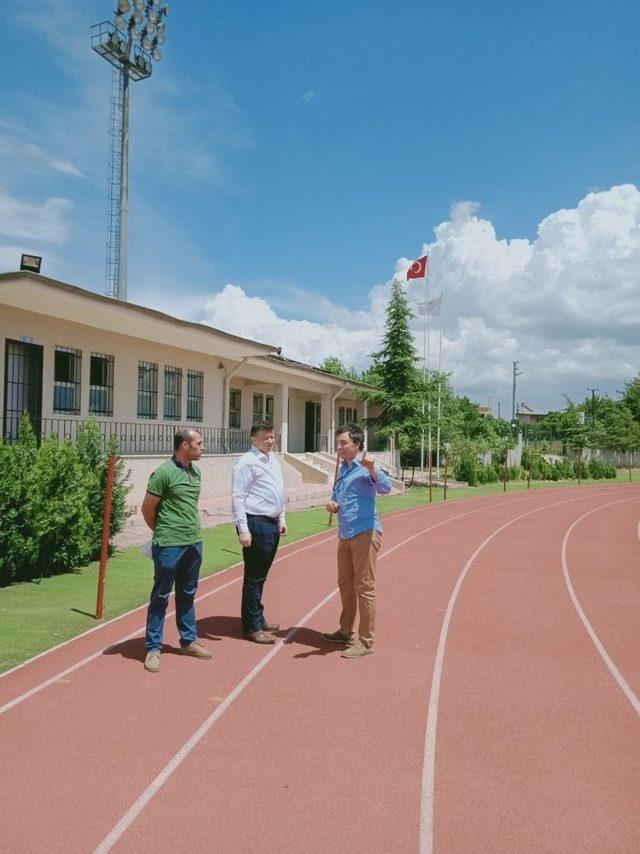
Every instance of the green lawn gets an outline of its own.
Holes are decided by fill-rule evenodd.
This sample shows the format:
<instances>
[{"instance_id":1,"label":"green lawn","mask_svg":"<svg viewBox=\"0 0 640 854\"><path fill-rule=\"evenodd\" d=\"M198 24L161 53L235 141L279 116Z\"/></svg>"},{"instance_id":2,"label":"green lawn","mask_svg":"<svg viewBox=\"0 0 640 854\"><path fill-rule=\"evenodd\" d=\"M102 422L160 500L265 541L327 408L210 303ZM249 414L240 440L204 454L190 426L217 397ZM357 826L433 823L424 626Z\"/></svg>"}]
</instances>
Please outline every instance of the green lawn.
<instances>
[{"instance_id":1,"label":"green lawn","mask_svg":"<svg viewBox=\"0 0 640 854\"><path fill-rule=\"evenodd\" d=\"M11 668L35 655L96 625L94 617L95 609L98 567L96 562L79 571L44 579L38 582L20 583L0 589L0 672ZM104 620L110 619L146 603L152 583L152 564L135 546L116 554L108 563ZM204 546L203 577L213 574L240 561L242 556L232 525L205 529L203 536ZM292 512L288 514L289 535L284 542L292 542L327 529L327 512L320 508ZM401 495L379 499L379 510L383 514L424 504L428 499L428 488L414 486ZM502 492L502 484L492 484L481 487L448 491L448 500L465 499ZM575 486L576 481L552 484L533 482L532 489ZM508 483L507 491L511 493L526 490L526 482ZM433 488L434 501L442 501L443 489ZM620 483L628 482L628 473L622 470L617 478ZM634 470L633 481L640 482L640 470ZM599 481L600 487L611 485L612 481ZM144 620L144 612L140 613L140 625Z\"/></svg>"}]
</instances>

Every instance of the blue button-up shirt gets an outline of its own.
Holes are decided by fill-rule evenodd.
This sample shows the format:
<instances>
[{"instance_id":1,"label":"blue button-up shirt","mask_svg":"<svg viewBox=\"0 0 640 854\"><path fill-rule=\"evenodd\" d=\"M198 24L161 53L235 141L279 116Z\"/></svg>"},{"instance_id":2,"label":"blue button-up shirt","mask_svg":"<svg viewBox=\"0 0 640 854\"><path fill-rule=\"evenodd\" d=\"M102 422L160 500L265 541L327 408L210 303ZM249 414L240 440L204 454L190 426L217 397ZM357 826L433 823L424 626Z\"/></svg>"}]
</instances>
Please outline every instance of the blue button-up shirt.
<instances>
[{"instance_id":1,"label":"blue button-up shirt","mask_svg":"<svg viewBox=\"0 0 640 854\"><path fill-rule=\"evenodd\" d=\"M357 461L353 461L348 468L346 461L342 461L338 477L332 495L332 501L338 502L339 535L340 539L349 539L367 530L382 531L375 504L376 494L388 494L391 490L391 482L389 477L376 463L377 479L373 481L369 471Z\"/></svg>"}]
</instances>

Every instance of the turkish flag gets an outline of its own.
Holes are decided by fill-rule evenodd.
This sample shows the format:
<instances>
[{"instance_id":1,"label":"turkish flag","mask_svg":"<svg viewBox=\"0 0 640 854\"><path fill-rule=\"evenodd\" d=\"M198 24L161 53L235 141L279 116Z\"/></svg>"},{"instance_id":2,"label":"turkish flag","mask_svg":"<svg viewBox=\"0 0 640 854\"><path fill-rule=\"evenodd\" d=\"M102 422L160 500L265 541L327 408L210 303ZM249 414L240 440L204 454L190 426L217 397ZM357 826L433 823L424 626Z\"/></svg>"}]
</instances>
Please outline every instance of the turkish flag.
<instances>
[{"instance_id":1,"label":"turkish flag","mask_svg":"<svg viewBox=\"0 0 640 854\"><path fill-rule=\"evenodd\" d=\"M407 280L425 278L427 269L427 255L425 255L413 262L407 271L406 276Z\"/></svg>"}]
</instances>

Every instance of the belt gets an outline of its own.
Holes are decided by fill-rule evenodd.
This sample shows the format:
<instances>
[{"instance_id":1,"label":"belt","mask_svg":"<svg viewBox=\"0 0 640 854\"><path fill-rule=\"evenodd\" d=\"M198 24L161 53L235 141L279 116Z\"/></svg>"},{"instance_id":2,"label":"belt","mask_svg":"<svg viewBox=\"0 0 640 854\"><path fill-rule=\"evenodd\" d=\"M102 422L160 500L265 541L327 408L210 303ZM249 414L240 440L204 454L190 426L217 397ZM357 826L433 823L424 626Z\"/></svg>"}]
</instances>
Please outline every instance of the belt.
<instances>
[{"instance_id":1,"label":"belt","mask_svg":"<svg viewBox=\"0 0 640 854\"><path fill-rule=\"evenodd\" d=\"M271 517L266 515L254 514L246 513L247 519L258 519L275 524L279 523L279 517Z\"/></svg>"}]
</instances>

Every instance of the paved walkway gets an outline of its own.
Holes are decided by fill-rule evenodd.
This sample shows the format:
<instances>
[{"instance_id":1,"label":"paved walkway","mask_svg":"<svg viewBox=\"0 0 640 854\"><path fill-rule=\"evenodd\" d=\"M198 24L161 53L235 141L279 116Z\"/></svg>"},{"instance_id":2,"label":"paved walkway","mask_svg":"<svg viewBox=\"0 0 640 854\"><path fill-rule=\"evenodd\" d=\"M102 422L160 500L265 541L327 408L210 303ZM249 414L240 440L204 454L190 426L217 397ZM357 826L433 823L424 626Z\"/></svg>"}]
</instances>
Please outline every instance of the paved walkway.
<instances>
[{"instance_id":1,"label":"paved walkway","mask_svg":"<svg viewBox=\"0 0 640 854\"><path fill-rule=\"evenodd\" d=\"M332 489L331 484L303 484L299 487L287 489L287 510L298 510L325 505L329 499ZM199 506L201 514L202 527L206 528L232 522L231 505L231 496L222 495L199 501ZM136 545L140 545L150 539L150 531L139 512L128 518L124 530L115 537L114 541L117 548L124 548Z\"/></svg>"}]
</instances>

